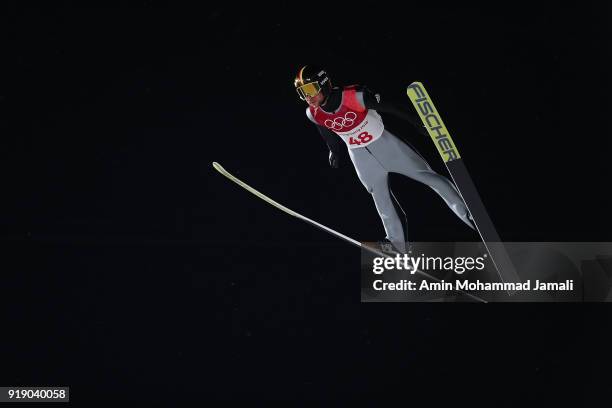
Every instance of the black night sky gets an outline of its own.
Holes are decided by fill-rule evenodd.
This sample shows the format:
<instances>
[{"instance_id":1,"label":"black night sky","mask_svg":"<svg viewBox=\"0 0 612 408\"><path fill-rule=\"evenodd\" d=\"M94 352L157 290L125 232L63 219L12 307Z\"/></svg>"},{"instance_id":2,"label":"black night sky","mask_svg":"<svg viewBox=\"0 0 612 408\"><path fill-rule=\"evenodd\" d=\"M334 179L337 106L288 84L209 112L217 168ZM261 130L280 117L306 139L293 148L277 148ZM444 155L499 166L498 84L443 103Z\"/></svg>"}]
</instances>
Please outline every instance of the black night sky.
<instances>
[{"instance_id":1,"label":"black night sky","mask_svg":"<svg viewBox=\"0 0 612 408\"><path fill-rule=\"evenodd\" d=\"M423 81L447 124L502 239L509 241L612 241L610 209L609 54L609 11L605 8L429 8L317 4L301 9L230 5L185 7L140 2L132 8L4 8L3 71L0 93L0 181L1 294L4 316L0 346L1 385L70 385L72 402L88 406L120 401L173 403L195 401L325 400L462 402L479 401L495 406L522 406L524 401L580 403L598 393L604 381L597 373L609 363L606 328L612 318L607 305L360 304L359 250L280 212L238 188L212 169L213 160L284 205L361 241L379 241L385 234L370 196L358 180L346 153L340 169L329 168L325 144L307 119L292 84L296 72L304 63L327 66L335 85L362 83L386 96L409 103L404 90L412 81ZM407 178L393 177L393 188L408 214L410 236L416 241L476 240L433 191ZM408 123L384 117L386 125L409 140L439 173L446 171L431 141L416 134Z\"/></svg>"}]
</instances>

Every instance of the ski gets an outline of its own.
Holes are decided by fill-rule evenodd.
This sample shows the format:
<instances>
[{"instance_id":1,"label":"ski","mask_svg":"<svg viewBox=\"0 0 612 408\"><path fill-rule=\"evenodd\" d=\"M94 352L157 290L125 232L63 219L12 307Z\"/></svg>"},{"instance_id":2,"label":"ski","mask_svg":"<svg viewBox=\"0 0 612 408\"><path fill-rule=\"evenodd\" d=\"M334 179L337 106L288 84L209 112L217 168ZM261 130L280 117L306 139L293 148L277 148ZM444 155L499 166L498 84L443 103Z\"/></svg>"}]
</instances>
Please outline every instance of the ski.
<instances>
[{"instance_id":1,"label":"ski","mask_svg":"<svg viewBox=\"0 0 612 408\"><path fill-rule=\"evenodd\" d=\"M502 282L520 283L521 281L493 224L454 142L439 113L421 82L413 82L407 89L407 94L418 113L445 164L445 165L463 200L471 213L473 221L494 266Z\"/></svg>"},{"instance_id":2,"label":"ski","mask_svg":"<svg viewBox=\"0 0 612 408\"><path fill-rule=\"evenodd\" d=\"M212 165L217 171L230 180L269 204L286 213L292 216L308 223L322 230L351 244L378 256L392 258L394 257L377 249L354 239L343 234L298 213L279 203L252 187L227 171L218 162L213 162ZM415 272L422 276L440 283L441 280L418 269ZM462 290L457 290L457 292L464 294L476 301L487 303L485 300Z\"/></svg>"},{"instance_id":3,"label":"ski","mask_svg":"<svg viewBox=\"0 0 612 408\"><path fill-rule=\"evenodd\" d=\"M336 231L296 212L286 207L270 198L247 184L227 171L217 162L213 162L213 166L216 170L227 178L271 205L292 216L302 220L318 228L361 248L365 247L362 244L362 243ZM385 253L373 251L377 254L383 256Z\"/></svg>"}]
</instances>

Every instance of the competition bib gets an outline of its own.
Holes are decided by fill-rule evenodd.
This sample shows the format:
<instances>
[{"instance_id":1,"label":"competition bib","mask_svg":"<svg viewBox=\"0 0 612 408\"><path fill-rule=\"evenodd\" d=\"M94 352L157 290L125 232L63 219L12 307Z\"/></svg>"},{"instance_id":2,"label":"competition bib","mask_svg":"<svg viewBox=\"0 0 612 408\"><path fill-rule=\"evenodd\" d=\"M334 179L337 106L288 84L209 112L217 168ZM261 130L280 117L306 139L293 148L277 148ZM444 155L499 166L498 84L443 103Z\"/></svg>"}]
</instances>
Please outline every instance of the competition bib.
<instances>
[{"instance_id":1,"label":"competition bib","mask_svg":"<svg viewBox=\"0 0 612 408\"><path fill-rule=\"evenodd\" d=\"M339 130L329 127L342 138L350 149L364 147L376 140L381 136L384 130L382 119L376 111L369 110L363 119L356 126L349 130ZM348 111L342 119L347 122L355 115L352 111Z\"/></svg>"},{"instance_id":2,"label":"competition bib","mask_svg":"<svg viewBox=\"0 0 612 408\"><path fill-rule=\"evenodd\" d=\"M326 112L321 109L309 107L310 114L316 123L329 129L338 134L347 145L349 149L354 149L364 147L376 140L381 136L384 130L384 125L381 117L376 111L367 109L357 98L356 86L350 86L343 89L342 103L338 110L333 113Z\"/></svg>"}]
</instances>

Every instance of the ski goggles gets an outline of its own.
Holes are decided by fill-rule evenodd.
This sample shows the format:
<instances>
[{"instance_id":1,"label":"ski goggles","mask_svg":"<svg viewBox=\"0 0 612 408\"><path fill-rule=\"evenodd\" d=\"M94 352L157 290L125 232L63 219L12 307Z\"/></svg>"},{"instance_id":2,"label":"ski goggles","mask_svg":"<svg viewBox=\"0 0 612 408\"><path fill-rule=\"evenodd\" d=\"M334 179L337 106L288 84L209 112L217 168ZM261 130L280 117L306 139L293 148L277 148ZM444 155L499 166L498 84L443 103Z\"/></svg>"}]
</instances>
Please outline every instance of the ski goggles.
<instances>
[{"instance_id":1,"label":"ski goggles","mask_svg":"<svg viewBox=\"0 0 612 408\"><path fill-rule=\"evenodd\" d=\"M301 99L305 101L307 97L314 97L320 92L321 88L318 82L310 82L312 83L308 83L296 88L300 98Z\"/></svg>"}]
</instances>

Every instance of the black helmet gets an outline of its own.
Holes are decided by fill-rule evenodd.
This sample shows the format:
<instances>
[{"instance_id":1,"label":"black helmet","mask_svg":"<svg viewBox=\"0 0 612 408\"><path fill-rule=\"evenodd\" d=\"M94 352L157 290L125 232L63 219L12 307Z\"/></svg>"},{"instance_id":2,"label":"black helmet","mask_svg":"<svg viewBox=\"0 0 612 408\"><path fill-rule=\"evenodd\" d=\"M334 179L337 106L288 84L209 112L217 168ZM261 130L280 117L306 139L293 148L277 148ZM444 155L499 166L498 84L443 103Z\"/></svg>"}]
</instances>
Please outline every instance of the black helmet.
<instances>
[{"instance_id":1,"label":"black helmet","mask_svg":"<svg viewBox=\"0 0 612 408\"><path fill-rule=\"evenodd\" d=\"M325 69L319 67L307 65L300 69L294 81L294 85L299 95L300 99L305 100L307 96L312 97L316 95L321 91L326 98L332 88L331 81Z\"/></svg>"}]
</instances>

